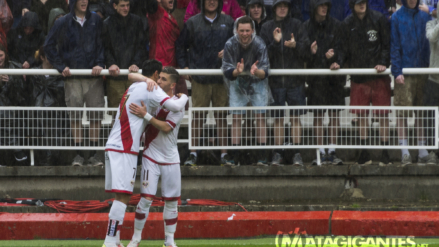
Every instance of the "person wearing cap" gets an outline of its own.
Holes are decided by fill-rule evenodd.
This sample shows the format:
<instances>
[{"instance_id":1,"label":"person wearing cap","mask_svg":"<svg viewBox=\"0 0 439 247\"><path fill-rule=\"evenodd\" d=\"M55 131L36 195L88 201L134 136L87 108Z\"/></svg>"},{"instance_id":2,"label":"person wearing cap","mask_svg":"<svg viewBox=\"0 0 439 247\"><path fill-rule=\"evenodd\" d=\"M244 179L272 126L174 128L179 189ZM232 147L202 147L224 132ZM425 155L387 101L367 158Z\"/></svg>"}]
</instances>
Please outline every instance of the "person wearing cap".
<instances>
[{"instance_id":1,"label":"person wearing cap","mask_svg":"<svg viewBox=\"0 0 439 247\"><path fill-rule=\"evenodd\" d=\"M392 64L391 71L395 79L394 92L394 106L423 106L424 86L428 79L428 75L403 75L403 68L422 68L429 67L429 62L430 52L429 41L426 36L426 24L431 19L430 15L420 10L419 9L420 0L402 0L403 6L391 17L391 58ZM413 116L413 111L397 111L398 123L398 131L399 145L402 146L402 160L401 162L402 166L413 163L409 151L403 147L408 145L407 118ZM432 162L433 156L428 154L428 151L421 147L426 145L422 118L417 114L415 121L417 133L419 150L418 155L418 165Z\"/></svg>"},{"instance_id":2,"label":"person wearing cap","mask_svg":"<svg viewBox=\"0 0 439 247\"><path fill-rule=\"evenodd\" d=\"M375 68L378 73L384 72L390 63L390 36L389 23L386 17L380 12L370 9L368 0L349 0L349 5L353 12L343 21L344 35L344 53L346 62L353 68ZM368 106L371 104L375 106L391 106L391 78L387 75L351 75L350 106ZM388 110L374 110L373 114L379 116L381 144L383 146L389 145L388 131L389 127ZM360 134L360 145L368 145L368 116L369 112L365 110L351 110L352 113L358 114L359 118ZM362 149L356 164L363 165L370 165L372 162L369 153L366 149ZM388 152L384 149L382 152L379 165L384 166L391 164L389 160Z\"/></svg>"},{"instance_id":3,"label":"person wearing cap","mask_svg":"<svg viewBox=\"0 0 439 247\"><path fill-rule=\"evenodd\" d=\"M338 69L343 66L341 22L329 15L332 5L332 0L311 0L309 6L311 13L311 18L304 23L311 45L311 52L307 62L307 68L318 69ZM345 105L344 94L345 77L341 76L307 76L308 92L308 105L322 106ZM329 110L328 113L330 120L328 127L328 144L332 146L337 145L337 138L339 122L338 119L338 110ZM326 109L314 109L314 135L317 139L317 145L323 145L324 133L323 120ZM335 152L335 148L330 148L327 155L324 148L320 148L320 154L321 164L342 165L343 161L336 156ZM314 160L313 165L317 165L317 160Z\"/></svg>"},{"instance_id":4,"label":"person wearing cap","mask_svg":"<svg viewBox=\"0 0 439 247\"><path fill-rule=\"evenodd\" d=\"M290 1L284 0L275 0L273 3L273 20L267 21L262 27L261 32L261 36L267 46L271 69L304 69L304 60L310 52L310 43L305 29L299 20L290 17ZM285 106L286 101L290 107L295 106L306 105L305 86L305 78L302 76L274 76L269 78L269 83L274 100L273 106ZM290 145L288 144L300 145L302 137L301 125L299 116L305 114L307 110L300 109L290 110L291 132L292 138L285 136L284 110L274 110L271 116L275 117L274 135L275 137L275 145ZM283 163L284 151L275 149L272 160L272 165L278 165ZM298 166L303 166L303 162L298 149L293 149L292 152L294 156L292 163Z\"/></svg>"},{"instance_id":5,"label":"person wearing cap","mask_svg":"<svg viewBox=\"0 0 439 247\"><path fill-rule=\"evenodd\" d=\"M268 20L265 7L264 2L263 0L248 0L247 3L245 11L246 11L246 15L250 17L253 21L255 25L255 29L256 35L260 36L260 31L262 27L263 24Z\"/></svg>"}]
</instances>

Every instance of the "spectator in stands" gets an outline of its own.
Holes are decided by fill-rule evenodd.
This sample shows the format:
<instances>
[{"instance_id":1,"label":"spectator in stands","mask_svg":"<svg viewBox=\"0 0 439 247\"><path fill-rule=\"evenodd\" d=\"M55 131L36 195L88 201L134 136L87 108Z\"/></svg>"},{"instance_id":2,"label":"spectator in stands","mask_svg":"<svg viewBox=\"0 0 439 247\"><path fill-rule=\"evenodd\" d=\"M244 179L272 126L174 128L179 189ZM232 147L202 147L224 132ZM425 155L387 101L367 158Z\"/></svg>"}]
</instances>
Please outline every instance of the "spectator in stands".
<instances>
[{"instance_id":1,"label":"spectator in stands","mask_svg":"<svg viewBox=\"0 0 439 247\"><path fill-rule=\"evenodd\" d=\"M310 52L310 44L306 31L299 20L290 17L290 1L284 0L275 0L273 4L273 11L274 19L267 22L262 26L261 35L267 46L271 69L304 69L304 60ZM273 106L285 106L285 101L290 106L306 105L305 86L305 79L301 76L274 76L269 78L269 82L274 100ZM285 135L284 111L276 110L271 115L275 117L274 137L275 135L275 145L291 144L300 145L302 137L301 125L299 116L306 113L306 110L298 110L290 110L291 118L291 141ZM284 154L283 150L275 150L272 159L272 165L278 165L283 163ZM293 148L292 153L294 154L293 165L303 166L303 162L299 150Z\"/></svg>"},{"instance_id":2,"label":"spectator in stands","mask_svg":"<svg viewBox=\"0 0 439 247\"><path fill-rule=\"evenodd\" d=\"M256 36L254 23L250 17L244 16L235 20L235 35L227 41L224 50L224 55L222 65L222 70L227 80L229 91L229 107L244 107L250 102L252 106L267 106L271 96L268 84L268 76L269 62L266 45L260 37ZM257 146L266 146L266 133L265 110L255 110ZM232 112L233 116L232 133L232 145L237 146L241 146L242 116L246 111L237 110ZM258 153L261 154L258 159L257 165L268 166L267 158L263 151ZM244 75L243 72L249 72L251 75ZM234 157L236 162L238 157Z\"/></svg>"},{"instance_id":3,"label":"spectator in stands","mask_svg":"<svg viewBox=\"0 0 439 247\"><path fill-rule=\"evenodd\" d=\"M311 52L307 62L307 68L319 69L323 68L338 69L343 65L342 29L339 21L329 15L332 5L332 0L310 0L310 6L311 16L309 20L304 23L311 44ZM339 76L308 76L307 80L308 86L308 105L323 106L339 105L344 105L344 93L345 77ZM328 127L328 145L337 145L337 138L339 122L338 114L339 110L329 110L328 113L330 121ZM314 112L314 130L313 134L317 139L317 145L323 145L324 128L323 125L324 114L327 109L317 109L312 111ZM320 148L320 158L321 164L342 165L343 161L337 157L334 148L329 148L327 155L324 148ZM313 165L317 165L317 160L314 160Z\"/></svg>"},{"instance_id":4,"label":"spectator in stands","mask_svg":"<svg viewBox=\"0 0 439 247\"><path fill-rule=\"evenodd\" d=\"M28 96L29 94L29 89L28 85L25 81L24 76L16 75L0 75L0 105L5 106L29 106ZM8 116L3 116L2 127L0 134L0 145L11 146L16 146L25 145L20 141L24 139L24 133L23 133L25 121L19 121L19 119L23 119L28 117L23 115L23 111L11 111ZM20 69L22 64L9 60L8 54L6 48L0 44L0 69ZM14 155L17 165L24 165L27 160L27 154L22 150L14 150Z\"/></svg>"},{"instance_id":5,"label":"spectator in stands","mask_svg":"<svg viewBox=\"0 0 439 247\"><path fill-rule=\"evenodd\" d=\"M12 26L13 24L13 18L12 13L6 1L7 0L0 0L0 42L3 46L3 47L7 49L7 35L6 35Z\"/></svg>"},{"instance_id":6,"label":"spectator in stands","mask_svg":"<svg viewBox=\"0 0 439 247\"><path fill-rule=\"evenodd\" d=\"M248 0L246 8L246 15L250 17L254 22L256 35L260 36L260 31L262 27L263 24L268 20L267 18L266 11L263 0Z\"/></svg>"},{"instance_id":7,"label":"spectator in stands","mask_svg":"<svg viewBox=\"0 0 439 247\"><path fill-rule=\"evenodd\" d=\"M65 13L63 9L59 8L55 8L50 11L48 21L48 25L47 29L48 31L51 30L52 26L53 26L54 22L60 18L65 15Z\"/></svg>"},{"instance_id":8,"label":"spectator in stands","mask_svg":"<svg viewBox=\"0 0 439 247\"><path fill-rule=\"evenodd\" d=\"M15 28L19 23L23 15L28 11L29 11L31 4L31 0L7 0L7 3L11 10L14 18L14 20L12 28Z\"/></svg>"},{"instance_id":9,"label":"spectator in stands","mask_svg":"<svg viewBox=\"0 0 439 247\"><path fill-rule=\"evenodd\" d=\"M403 76L403 68L420 68L429 66L429 57L430 53L429 46L429 42L426 36L426 23L432 18L426 13L419 10L419 0L402 0L403 7L393 14L391 21L391 57L392 65L391 70L395 79L394 92L394 106L423 106L423 97L424 87L429 75L413 75ZM398 133L400 146L407 146L407 117L412 117L413 111L398 111ZM417 128L418 146L424 146L426 142L424 135L422 116L417 115L415 125L419 127ZM423 164L429 161L430 157L426 149L420 148L418 155L418 164ZM412 160L409 151L403 148L402 151L402 165L412 164Z\"/></svg>"},{"instance_id":10,"label":"spectator in stands","mask_svg":"<svg viewBox=\"0 0 439 247\"><path fill-rule=\"evenodd\" d=\"M429 41L430 45L430 68L439 68L439 20L436 18L426 23L426 36ZM439 74L430 74L426 83L425 82L423 97L423 106L432 106L437 107L439 104ZM436 140L434 131L431 130L434 128L434 123L437 116L434 116L434 111L428 115L428 121L426 125L428 129L425 134L426 134L427 138L431 140L430 144L434 145L438 140ZM437 157L434 153L430 152L429 157L427 164L437 164Z\"/></svg>"},{"instance_id":11,"label":"spectator in stands","mask_svg":"<svg viewBox=\"0 0 439 247\"><path fill-rule=\"evenodd\" d=\"M53 28L50 30L44 45L47 58L54 68L58 70L66 78L65 83L65 93L66 105L69 107L83 107L85 102L87 107L104 107L104 88L102 78L99 76L104 65L104 47L101 40L102 20L97 14L91 13L88 9L88 0L71 0L69 6L71 12L55 22ZM98 146L100 128L103 111L90 116L90 129L89 134L90 142L90 146ZM81 113L71 114L71 128L75 146L84 146L81 119ZM71 77L70 69L92 69L92 76L82 77ZM84 155L81 150L77 150L77 154L73 160L72 165L82 166L84 161ZM88 162L93 165L104 165L100 158L94 150Z\"/></svg>"},{"instance_id":12,"label":"spectator in stands","mask_svg":"<svg viewBox=\"0 0 439 247\"><path fill-rule=\"evenodd\" d=\"M55 8L59 8L66 12L68 11L68 6L66 1L64 0L32 0L32 6L30 7L30 11L36 12L40 21L40 26L41 24L43 32L46 36L48 32L47 26L48 28L48 19L50 11Z\"/></svg>"},{"instance_id":13,"label":"spectator in stands","mask_svg":"<svg viewBox=\"0 0 439 247\"><path fill-rule=\"evenodd\" d=\"M227 15L221 14L223 4L223 0L201 0L202 9L201 14L193 16L186 22L184 28L177 41L176 45L177 63L180 68L191 69L220 69L222 61L225 43L233 34L233 19ZM192 107L209 107L212 100L212 107L226 107L228 103L228 92L223 80L222 76L190 76L192 88ZM215 114L217 129L217 136L219 140L219 146L227 146L227 133L226 112L218 112ZM198 146L205 114L194 114L192 137L192 145ZM184 165L196 165L197 157L196 150L191 150L189 158L185 161ZM221 163L226 164L230 164L231 159L226 150L221 150Z\"/></svg>"},{"instance_id":14,"label":"spectator in stands","mask_svg":"<svg viewBox=\"0 0 439 247\"><path fill-rule=\"evenodd\" d=\"M100 0L90 0L89 8L90 12L95 13L100 16L102 20L104 20L106 19L106 15L105 6L106 6L104 2Z\"/></svg>"},{"instance_id":15,"label":"spectator in stands","mask_svg":"<svg viewBox=\"0 0 439 247\"><path fill-rule=\"evenodd\" d=\"M129 69L130 72L138 72L141 65L145 58L146 48L144 45L145 39L143 29L143 24L140 18L130 12L130 0L113 0L113 6L116 12L105 20L103 25L102 38L105 49L105 64L109 71L112 77L108 77L106 81L107 89L107 95L108 107L118 107L122 96L132 83L129 81L127 76L119 76L120 69Z\"/></svg>"},{"instance_id":16,"label":"spectator in stands","mask_svg":"<svg viewBox=\"0 0 439 247\"><path fill-rule=\"evenodd\" d=\"M346 59L351 68L375 68L378 73L384 72L389 65L390 61L389 51L390 39L389 23L386 17L377 11L370 9L368 0L349 0L350 6L352 13L343 21L344 29L344 43ZM387 75L351 75L350 106L369 106L371 103L375 106L391 106L391 78ZM381 145L385 146L389 145L388 128L389 127L388 110L377 110L372 113L379 116L380 126L379 132L381 139ZM353 110L350 112L358 114L359 118L360 134L360 145L369 145L368 132L368 112L364 110ZM369 153L366 149L362 149L361 153L357 161L358 165L368 165L372 163ZM391 165L387 150L382 151L379 166Z\"/></svg>"},{"instance_id":17,"label":"spectator in stands","mask_svg":"<svg viewBox=\"0 0 439 247\"><path fill-rule=\"evenodd\" d=\"M243 16L244 15L242 12L237 0L224 0L221 9L222 9L221 13L230 16L235 20L239 17ZM184 18L184 22L186 23L188 19L197 14L200 13L205 0L202 1L198 0L191 0L188 5L186 11L186 13Z\"/></svg>"},{"instance_id":18,"label":"spectator in stands","mask_svg":"<svg viewBox=\"0 0 439 247\"><path fill-rule=\"evenodd\" d=\"M39 21L38 15L34 12L28 12L25 13L18 26L14 29L8 34L8 47L9 53L11 60L21 63L23 68L27 69L36 65L36 61L34 57L35 52L39 49L40 46L44 44L45 37L40 26Z\"/></svg>"},{"instance_id":19,"label":"spectator in stands","mask_svg":"<svg viewBox=\"0 0 439 247\"><path fill-rule=\"evenodd\" d=\"M437 18L437 6L438 0L424 0L421 2L423 3L419 5L419 9L425 12L431 16L432 17Z\"/></svg>"}]
</instances>

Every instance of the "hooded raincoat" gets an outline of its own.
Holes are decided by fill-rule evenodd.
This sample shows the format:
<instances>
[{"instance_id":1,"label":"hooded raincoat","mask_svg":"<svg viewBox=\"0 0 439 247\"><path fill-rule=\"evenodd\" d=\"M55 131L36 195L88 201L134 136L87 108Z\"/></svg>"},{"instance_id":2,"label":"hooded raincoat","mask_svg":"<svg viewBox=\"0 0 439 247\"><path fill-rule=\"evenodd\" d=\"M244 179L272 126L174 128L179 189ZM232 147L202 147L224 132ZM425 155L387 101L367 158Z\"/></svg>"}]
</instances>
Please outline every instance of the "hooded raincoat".
<instances>
[{"instance_id":1,"label":"hooded raincoat","mask_svg":"<svg viewBox=\"0 0 439 247\"><path fill-rule=\"evenodd\" d=\"M306 59L310 50L310 43L305 29L299 20L290 17L290 13L289 12L283 20L277 21L274 19L266 22L262 27L261 32L261 38L263 39L267 46L271 69L304 69L304 59ZM304 76L274 76L269 78L269 83L272 88L290 88L304 85L305 81ZM280 42L274 41L273 32L278 26L281 30L282 34L282 38ZM292 48L286 47L284 44L285 40L291 40L291 34L293 34L296 42L296 47ZM273 4L273 15L275 16L276 5L282 2L290 3L289 1L283 0L275 0Z\"/></svg>"},{"instance_id":2,"label":"hooded raincoat","mask_svg":"<svg viewBox=\"0 0 439 247\"><path fill-rule=\"evenodd\" d=\"M237 1L238 0L227 0L223 1L221 9L225 14L230 16L235 20L243 15L242 11ZM188 5L186 11L184 18L184 22L186 23L189 18L190 18L201 12L202 9L204 9L204 1L206 0L191 0Z\"/></svg>"},{"instance_id":3,"label":"hooded raincoat","mask_svg":"<svg viewBox=\"0 0 439 247\"><path fill-rule=\"evenodd\" d=\"M50 30L52 27L55 21L58 16L64 16L66 13L63 9L59 8L55 8L51 10L49 14L48 25L47 30Z\"/></svg>"},{"instance_id":4,"label":"hooded raincoat","mask_svg":"<svg viewBox=\"0 0 439 247\"><path fill-rule=\"evenodd\" d=\"M253 19L254 23L256 32L256 35L260 36L260 32L263 24L268 20L267 17L266 9L265 8L264 1L262 0L248 0L246 6L246 15L250 17L250 5L255 4L260 4L262 7L261 21L259 23L254 20Z\"/></svg>"},{"instance_id":5,"label":"hooded raincoat","mask_svg":"<svg viewBox=\"0 0 439 247\"><path fill-rule=\"evenodd\" d=\"M32 0L32 5L30 11L36 12L38 15L40 21L40 25L42 26L43 33L46 34L48 33L48 22L50 18L48 18L52 9L57 8L59 8L66 12L68 12L68 6L66 1L64 0L47 0L44 4L39 0Z\"/></svg>"},{"instance_id":6,"label":"hooded raincoat","mask_svg":"<svg viewBox=\"0 0 439 247\"><path fill-rule=\"evenodd\" d=\"M191 69L217 69L221 68L222 59L218 57L218 53L224 49L224 46L228 39L233 36L233 29L234 21L230 16L221 14L222 4L222 0L218 0L217 14L213 22L208 21L204 14L204 7L202 8L202 12L194 16L187 21L177 41L176 46L177 62L179 67L183 68L187 67ZM191 77L198 83L204 84L211 83L223 83L223 78L220 76L197 76L195 75Z\"/></svg>"},{"instance_id":7,"label":"hooded raincoat","mask_svg":"<svg viewBox=\"0 0 439 247\"><path fill-rule=\"evenodd\" d=\"M48 34L44 46L47 58L54 68L61 72L67 67L71 69L91 69L97 65L104 68L104 47L102 43L101 34L103 24L101 18L96 14L91 12L87 9L83 26L76 21L76 17L74 9L77 0L71 0L69 5L70 9L70 13L57 20Z\"/></svg>"},{"instance_id":8,"label":"hooded raincoat","mask_svg":"<svg viewBox=\"0 0 439 247\"><path fill-rule=\"evenodd\" d=\"M270 64L266 46L263 40L253 31L251 44L243 45L240 40L237 30L237 22L239 19L235 21L234 28L234 36L229 39L225 45L222 66L221 68L225 77L226 84L229 88L233 87L237 87L241 95L247 97L247 102L251 102L251 99L254 94L259 94L258 99L259 103L264 107L273 102L270 89L268 83L268 79ZM261 79L258 77L249 73L252 66L258 60L257 68L265 71L265 78ZM237 63L244 59L244 69L243 74L236 77L233 76L233 71L236 69ZM260 82L264 83L255 87L256 83ZM262 98L266 102L260 102ZM254 22L252 22L253 28L255 27ZM230 98L231 102L234 99Z\"/></svg>"},{"instance_id":9,"label":"hooded raincoat","mask_svg":"<svg viewBox=\"0 0 439 247\"><path fill-rule=\"evenodd\" d=\"M16 28L9 32L8 37L8 52L11 60L22 64L26 61L31 65L29 66L34 66L36 62L34 56L36 51L44 44L45 38L40 26L39 21L38 15L34 12L25 12L25 14ZM30 35L26 35L24 31L24 27L31 27L35 29Z\"/></svg>"},{"instance_id":10,"label":"hooded raincoat","mask_svg":"<svg viewBox=\"0 0 439 247\"><path fill-rule=\"evenodd\" d=\"M344 33L344 51L345 58L349 63L350 68L374 68L378 65L383 65L387 67L390 65L390 38L389 23L386 17L377 11L370 9L368 2L367 4L366 16L361 21L354 12L346 18L343 23ZM356 83L361 83L374 80L380 77L387 77L387 75L352 75L351 80ZM350 0L350 6L353 10L355 4L355 0Z\"/></svg>"},{"instance_id":11,"label":"hooded raincoat","mask_svg":"<svg viewBox=\"0 0 439 247\"><path fill-rule=\"evenodd\" d=\"M400 75L402 75L402 68L418 68L429 67L429 57L430 55L429 42L426 36L426 23L432 18L426 13L419 10L419 0L418 0L415 9L410 9L407 5L407 0L402 0L403 6L396 12L392 15L391 22L391 57L392 65L391 69L392 73L395 78Z\"/></svg>"}]
</instances>

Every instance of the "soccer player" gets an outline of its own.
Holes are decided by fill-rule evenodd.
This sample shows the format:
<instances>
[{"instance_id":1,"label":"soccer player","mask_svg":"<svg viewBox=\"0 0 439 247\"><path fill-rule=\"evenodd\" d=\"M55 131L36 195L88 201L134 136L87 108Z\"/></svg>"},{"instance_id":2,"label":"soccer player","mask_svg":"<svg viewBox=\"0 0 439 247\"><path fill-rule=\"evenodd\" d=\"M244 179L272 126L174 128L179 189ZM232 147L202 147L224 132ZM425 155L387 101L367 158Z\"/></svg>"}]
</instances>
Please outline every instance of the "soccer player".
<instances>
[{"instance_id":1,"label":"soccer player","mask_svg":"<svg viewBox=\"0 0 439 247\"><path fill-rule=\"evenodd\" d=\"M146 118L150 119L145 131L145 148L143 153L141 177L141 193L142 197L137 206L135 217L134 230L134 234L128 247L138 247L141 240L141 234L148 216L150 207L156 194L159 177L161 176L161 182L162 196L165 201L163 213L165 232L165 238L164 247L176 247L174 240L174 234L176 230L178 211L177 206L181 193L181 183L180 160L177 145L178 133L181 122L184 116L184 110L177 112L161 109L156 110L156 117L152 117L148 112L146 106L142 103L142 108L134 104L129 105L131 112L140 118ZM171 67L165 67L160 74L158 81L158 85L174 100L178 99L174 94L174 90L179 77L178 71Z\"/></svg>"},{"instance_id":2,"label":"soccer player","mask_svg":"<svg viewBox=\"0 0 439 247\"><path fill-rule=\"evenodd\" d=\"M120 243L120 230L124 219L126 208L132 194L137 170L137 157L139 150L140 138L147 123L144 118L139 118L132 114L128 110L128 106L132 103L140 105L142 101L149 112L154 112L161 106L174 112L178 112L183 109L188 99L186 95L182 95L178 100L172 100L161 88L151 91L146 90L148 86L146 82L136 82L130 86L123 96L117 112L116 119L106 145L106 156L105 154L106 175L105 188L106 192L115 192L116 196L110 211L108 227L103 247L117 247L122 246ZM150 83L151 79L157 78L162 69L162 64L156 60L147 60L142 67L142 74L147 77Z\"/></svg>"}]
</instances>

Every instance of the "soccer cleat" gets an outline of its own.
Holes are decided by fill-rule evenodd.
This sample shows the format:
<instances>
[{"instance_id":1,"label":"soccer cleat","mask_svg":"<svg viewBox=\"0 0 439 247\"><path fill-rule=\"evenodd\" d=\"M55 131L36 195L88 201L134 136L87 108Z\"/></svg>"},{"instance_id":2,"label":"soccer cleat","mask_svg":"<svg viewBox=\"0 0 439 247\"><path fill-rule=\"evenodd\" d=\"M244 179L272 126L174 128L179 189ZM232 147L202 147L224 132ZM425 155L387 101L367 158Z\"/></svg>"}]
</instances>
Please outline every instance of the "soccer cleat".
<instances>
[{"instance_id":1,"label":"soccer cleat","mask_svg":"<svg viewBox=\"0 0 439 247\"><path fill-rule=\"evenodd\" d=\"M408 154L404 154L402 158L401 165L401 166L405 166L411 164L412 164L412 160L410 155Z\"/></svg>"},{"instance_id":2,"label":"soccer cleat","mask_svg":"<svg viewBox=\"0 0 439 247\"><path fill-rule=\"evenodd\" d=\"M283 159L282 155L277 152L275 152L272 158L272 160L271 165L274 166L283 166Z\"/></svg>"},{"instance_id":3,"label":"soccer cleat","mask_svg":"<svg viewBox=\"0 0 439 247\"><path fill-rule=\"evenodd\" d=\"M331 152L328 156L327 154L327 160L328 164L337 165L343 165L343 161L339 158L337 157L335 152Z\"/></svg>"},{"instance_id":4,"label":"soccer cleat","mask_svg":"<svg viewBox=\"0 0 439 247\"><path fill-rule=\"evenodd\" d=\"M174 243L171 245L167 245L169 246L163 245L163 247L179 247Z\"/></svg>"},{"instance_id":5,"label":"soccer cleat","mask_svg":"<svg viewBox=\"0 0 439 247\"><path fill-rule=\"evenodd\" d=\"M79 155L76 155L73 160L72 165L73 166L82 166L84 161L84 158Z\"/></svg>"},{"instance_id":6,"label":"soccer cleat","mask_svg":"<svg viewBox=\"0 0 439 247\"><path fill-rule=\"evenodd\" d=\"M192 154L190 154L190 155L186 161L184 162L184 166L188 165L192 166L196 166L197 158L198 157Z\"/></svg>"},{"instance_id":7,"label":"soccer cleat","mask_svg":"<svg viewBox=\"0 0 439 247\"><path fill-rule=\"evenodd\" d=\"M417 164L421 166L422 165L437 165L437 157L435 153L434 152L430 152L429 155L421 158L418 155L418 162Z\"/></svg>"},{"instance_id":8,"label":"soccer cleat","mask_svg":"<svg viewBox=\"0 0 439 247\"><path fill-rule=\"evenodd\" d=\"M301 153L297 153L294 155L293 162L293 166L304 166L301 155L299 154Z\"/></svg>"},{"instance_id":9,"label":"soccer cleat","mask_svg":"<svg viewBox=\"0 0 439 247\"><path fill-rule=\"evenodd\" d=\"M225 154L227 155L223 155L225 156L221 158L221 165L224 166L235 166L235 162L233 158L228 154Z\"/></svg>"},{"instance_id":10,"label":"soccer cleat","mask_svg":"<svg viewBox=\"0 0 439 247\"><path fill-rule=\"evenodd\" d=\"M379 166L383 167L386 166L392 165L392 162L390 160L389 155L387 150L382 150L381 158L380 159Z\"/></svg>"},{"instance_id":11,"label":"soccer cleat","mask_svg":"<svg viewBox=\"0 0 439 247\"><path fill-rule=\"evenodd\" d=\"M358 165L363 166L367 166L371 164L372 164L372 160L370 159L370 155L366 150L362 150L358 159L356 163Z\"/></svg>"},{"instance_id":12,"label":"soccer cleat","mask_svg":"<svg viewBox=\"0 0 439 247\"><path fill-rule=\"evenodd\" d=\"M123 247L123 245L119 245L111 243L104 243L102 247Z\"/></svg>"},{"instance_id":13,"label":"soccer cleat","mask_svg":"<svg viewBox=\"0 0 439 247\"><path fill-rule=\"evenodd\" d=\"M121 243L117 246L119 247L123 247L125 246Z\"/></svg>"},{"instance_id":14,"label":"soccer cleat","mask_svg":"<svg viewBox=\"0 0 439 247\"><path fill-rule=\"evenodd\" d=\"M127 247L138 247L140 243L140 240L131 240L129 244L128 243Z\"/></svg>"}]
</instances>

